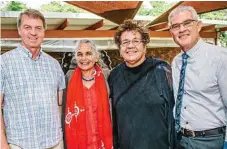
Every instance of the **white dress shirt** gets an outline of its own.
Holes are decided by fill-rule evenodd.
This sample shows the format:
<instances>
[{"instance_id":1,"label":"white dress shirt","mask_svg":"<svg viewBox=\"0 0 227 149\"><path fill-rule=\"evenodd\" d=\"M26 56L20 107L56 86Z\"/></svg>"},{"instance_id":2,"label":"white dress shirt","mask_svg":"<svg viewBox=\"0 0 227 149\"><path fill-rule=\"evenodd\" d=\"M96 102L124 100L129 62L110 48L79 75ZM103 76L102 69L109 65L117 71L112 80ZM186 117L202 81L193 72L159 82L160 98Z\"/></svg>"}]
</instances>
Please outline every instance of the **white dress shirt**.
<instances>
[{"instance_id":1,"label":"white dress shirt","mask_svg":"<svg viewBox=\"0 0 227 149\"><path fill-rule=\"evenodd\" d=\"M193 48L188 51L187 53L189 56L185 74L184 92L181 113L181 127L191 130L196 131L206 130L224 126L226 125L227 115L226 113L227 109L227 49L222 47L216 46L206 43L201 39L200 39ZM173 85L175 101L177 97L178 88L179 84L180 73L182 62L182 57L183 51L174 58L172 65ZM175 114L175 107L174 109L174 116Z\"/></svg>"}]
</instances>

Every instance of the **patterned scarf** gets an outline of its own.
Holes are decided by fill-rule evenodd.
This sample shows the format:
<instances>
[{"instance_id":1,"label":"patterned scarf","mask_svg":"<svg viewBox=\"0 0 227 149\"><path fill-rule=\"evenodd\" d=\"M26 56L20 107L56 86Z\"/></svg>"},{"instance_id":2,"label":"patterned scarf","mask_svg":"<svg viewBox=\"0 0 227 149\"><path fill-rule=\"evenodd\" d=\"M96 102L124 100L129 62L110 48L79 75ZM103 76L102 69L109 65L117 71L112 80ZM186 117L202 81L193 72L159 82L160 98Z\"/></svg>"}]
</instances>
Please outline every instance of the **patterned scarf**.
<instances>
[{"instance_id":1,"label":"patterned scarf","mask_svg":"<svg viewBox=\"0 0 227 149\"><path fill-rule=\"evenodd\" d=\"M76 67L68 86L67 95L67 100L65 112L66 113L65 118L65 129L67 149L87 149L87 139L86 118L86 114L84 98L84 94L82 80L82 76L80 68ZM98 107L97 105L98 123L98 130L101 141L99 149L112 149L112 129L110 116L110 112L108 98L108 94L105 79L101 69L96 64L94 67L96 71L95 78L95 90L98 101L97 100Z\"/></svg>"}]
</instances>

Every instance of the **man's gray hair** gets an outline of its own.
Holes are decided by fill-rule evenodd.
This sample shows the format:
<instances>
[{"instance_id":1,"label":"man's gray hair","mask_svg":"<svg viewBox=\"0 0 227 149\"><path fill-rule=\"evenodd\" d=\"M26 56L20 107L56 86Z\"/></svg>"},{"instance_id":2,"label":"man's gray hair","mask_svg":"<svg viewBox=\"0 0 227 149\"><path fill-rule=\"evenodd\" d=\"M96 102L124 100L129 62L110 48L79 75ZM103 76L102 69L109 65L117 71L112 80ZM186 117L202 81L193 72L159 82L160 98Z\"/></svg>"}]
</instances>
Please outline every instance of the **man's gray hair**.
<instances>
[{"instance_id":1,"label":"man's gray hair","mask_svg":"<svg viewBox=\"0 0 227 149\"><path fill-rule=\"evenodd\" d=\"M186 11L191 13L194 20L198 20L198 16L196 11L193 7L189 6L178 6L178 7L171 11L168 17L168 25L170 26L171 25L171 21L172 17L173 17L181 12L185 12Z\"/></svg>"}]
</instances>

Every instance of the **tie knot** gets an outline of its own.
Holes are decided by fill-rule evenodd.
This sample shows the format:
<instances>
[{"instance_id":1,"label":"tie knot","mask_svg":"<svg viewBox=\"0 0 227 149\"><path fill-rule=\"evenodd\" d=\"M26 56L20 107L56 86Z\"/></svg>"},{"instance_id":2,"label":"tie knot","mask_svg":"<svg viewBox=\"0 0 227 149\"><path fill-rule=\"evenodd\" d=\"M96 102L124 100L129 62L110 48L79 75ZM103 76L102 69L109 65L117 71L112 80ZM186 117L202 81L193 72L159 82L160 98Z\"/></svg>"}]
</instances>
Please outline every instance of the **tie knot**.
<instances>
[{"instance_id":1,"label":"tie knot","mask_svg":"<svg viewBox=\"0 0 227 149\"><path fill-rule=\"evenodd\" d=\"M185 51L182 55L183 60L184 59L187 59L189 57Z\"/></svg>"}]
</instances>

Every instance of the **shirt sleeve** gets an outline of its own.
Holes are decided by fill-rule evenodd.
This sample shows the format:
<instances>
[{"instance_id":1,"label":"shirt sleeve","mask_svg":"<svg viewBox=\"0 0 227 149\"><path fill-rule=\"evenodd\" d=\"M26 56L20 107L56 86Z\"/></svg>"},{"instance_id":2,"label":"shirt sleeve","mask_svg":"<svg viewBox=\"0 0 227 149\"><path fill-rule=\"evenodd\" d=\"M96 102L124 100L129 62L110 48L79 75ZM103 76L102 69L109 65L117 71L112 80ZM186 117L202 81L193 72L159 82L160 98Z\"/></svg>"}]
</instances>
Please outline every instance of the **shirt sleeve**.
<instances>
[{"instance_id":1,"label":"shirt sleeve","mask_svg":"<svg viewBox=\"0 0 227 149\"><path fill-rule=\"evenodd\" d=\"M227 81L227 49L224 49L221 54L221 58L219 60L220 64L218 68L217 75L218 80L218 84L220 91L221 96L223 100L226 110L224 111L227 111L227 84L226 79ZM226 134L225 141L227 141L227 131L226 129ZM226 122L227 120L227 112L226 114Z\"/></svg>"},{"instance_id":2,"label":"shirt sleeve","mask_svg":"<svg viewBox=\"0 0 227 149\"><path fill-rule=\"evenodd\" d=\"M65 76L63 71L59 63L58 65L58 67L59 71L58 69L59 75L59 83L58 90L62 90L66 88L65 81Z\"/></svg>"},{"instance_id":3,"label":"shirt sleeve","mask_svg":"<svg viewBox=\"0 0 227 149\"><path fill-rule=\"evenodd\" d=\"M0 83L1 81L0 91L3 95L4 94L5 82L5 76L4 69L3 65L5 65L3 63L2 56L0 56L0 73L1 71L0 76Z\"/></svg>"}]
</instances>

